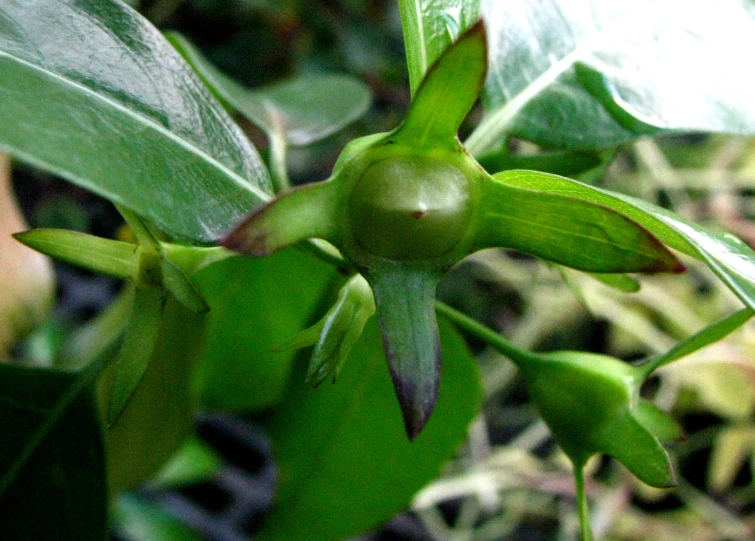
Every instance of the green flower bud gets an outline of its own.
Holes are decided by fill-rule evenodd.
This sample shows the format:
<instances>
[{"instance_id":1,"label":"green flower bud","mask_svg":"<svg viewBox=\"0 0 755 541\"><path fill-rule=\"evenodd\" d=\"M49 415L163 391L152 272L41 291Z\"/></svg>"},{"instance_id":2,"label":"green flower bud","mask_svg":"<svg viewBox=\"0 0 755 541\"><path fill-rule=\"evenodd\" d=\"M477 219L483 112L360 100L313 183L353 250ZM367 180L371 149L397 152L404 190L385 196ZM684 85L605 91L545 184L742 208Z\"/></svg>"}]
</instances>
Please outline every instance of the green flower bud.
<instances>
[{"instance_id":1,"label":"green flower bud","mask_svg":"<svg viewBox=\"0 0 755 541\"><path fill-rule=\"evenodd\" d=\"M422 156L402 156L380 160L370 165L357 182L349 200L349 216L352 229L357 242L367 251L379 257L397 260L417 260L434 258L446 254L460 242L469 224L472 212L468 180L462 171L454 165Z\"/></svg>"}]
</instances>

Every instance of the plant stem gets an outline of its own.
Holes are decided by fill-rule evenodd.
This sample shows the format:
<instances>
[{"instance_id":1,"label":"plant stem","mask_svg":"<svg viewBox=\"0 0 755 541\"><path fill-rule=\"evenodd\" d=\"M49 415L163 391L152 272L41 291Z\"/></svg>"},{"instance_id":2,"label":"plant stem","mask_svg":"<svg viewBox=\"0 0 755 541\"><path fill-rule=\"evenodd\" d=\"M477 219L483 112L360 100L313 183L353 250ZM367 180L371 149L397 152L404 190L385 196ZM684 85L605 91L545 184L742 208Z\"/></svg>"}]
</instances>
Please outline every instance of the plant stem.
<instances>
[{"instance_id":1,"label":"plant stem","mask_svg":"<svg viewBox=\"0 0 755 541\"><path fill-rule=\"evenodd\" d=\"M576 489L576 498L578 509L580 524L581 535L582 541L593 541L593 536L590 524L589 509L587 498L585 493L584 472L584 464L579 464L575 462L573 467Z\"/></svg>"},{"instance_id":2,"label":"plant stem","mask_svg":"<svg viewBox=\"0 0 755 541\"><path fill-rule=\"evenodd\" d=\"M515 364L521 368L524 364L534 362L542 362L543 359L538 355L521 349L514 345L498 333L480 323L472 318L441 302L436 300L435 305L436 311L450 320L458 326L471 334L484 341L492 347L512 360Z\"/></svg>"}]
</instances>

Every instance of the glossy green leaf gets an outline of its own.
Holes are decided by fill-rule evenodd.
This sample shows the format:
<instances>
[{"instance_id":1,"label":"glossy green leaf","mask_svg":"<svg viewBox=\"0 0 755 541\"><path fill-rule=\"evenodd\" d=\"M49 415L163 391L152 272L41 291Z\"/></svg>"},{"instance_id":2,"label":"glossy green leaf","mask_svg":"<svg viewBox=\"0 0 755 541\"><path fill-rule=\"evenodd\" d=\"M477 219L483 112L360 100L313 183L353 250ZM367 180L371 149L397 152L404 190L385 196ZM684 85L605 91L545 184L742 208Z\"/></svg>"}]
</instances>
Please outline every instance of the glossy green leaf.
<instances>
[{"instance_id":1,"label":"glossy green leaf","mask_svg":"<svg viewBox=\"0 0 755 541\"><path fill-rule=\"evenodd\" d=\"M482 0L482 13L488 27L490 46L490 71L484 95L485 117L467 144L473 155L491 150L507 135L514 135L553 148L588 149L610 148L657 129L707 131L748 134L755 132L755 107L751 98L753 85L748 70L743 70L740 52L755 48L755 22L743 2L736 0L690 3L677 0L660 3L650 0L628 3L617 0L532 1L518 0L501 5L497 0ZM588 66L602 76L600 90L577 73L576 65ZM615 115L617 109L625 114Z\"/></svg>"},{"instance_id":2,"label":"glossy green leaf","mask_svg":"<svg viewBox=\"0 0 755 541\"><path fill-rule=\"evenodd\" d=\"M302 383L308 364L305 356L297 366L286 399L270 420L268 425L279 467L280 485L277 503L255 538L259 541L331 541L350 538L387 520L407 505L409 500L418 489L438 475L445 462L451 458L464 438L469 424L477 413L482 397L479 375L474 361L460 337L445 323L441 328L444 356L441 389L436 411L424 430L413 443L406 440L376 323L373 319L366 327L363 335L343 369L336 384L327 384L314 389Z\"/></svg>"},{"instance_id":3,"label":"glossy green leaf","mask_svg":"<svg viewBox=\"0 0 755 541\"><path fill-rule=\"evenodd\" d=\"M105 478L105 454L102 438L100 416L93 390L98 367L68 372L0 364L0 423L2 430L0 441L0 511L1 537L10 541L53 539L63 541L103 541L107 534L108 495Z\"/></svg>"},{"instance_id":4,"label":"glossy green leaf","mask_svg":"<svg viewBox=\"0 0 755 541\"><path fill-rule=\"evenodd\" d=\"M270 135L279 131L284 132L287 143L294 146L306 146L331 135L362 116L368 109L372 100L369 88L362 82L344 75L307 75L267 87L255 89L246 88L218 70L184 37L176 33L169 33L166 37L192 66L211 90L234 109Z\"/></svg>"},{"instance_id":5,"label":"glossy green leaf","mask_svg":"<svg viewBox=\"0 0 755 541\"><path fill-rule=\"evenodd\" d=\"M484 83L487 66L487 54L484 25L478 22L458 38L430 68L412 101L404 123L394 136L395 139L403 138L416 146L425 147L435 147L445 145L457 146L456 133L477 99Z\"/></svg>"},{"instance_id":6,"label":"glossy green leaf","mask_svg":"<svg viewBox=\"0 0 755 541\"><path fill-rule=\"evenodd\" d=\"M0 148L140 213L172 235L203 242L216 240L252 208L267 200L271 191L268 175L256 151L175 50L145 19L123 4L114 0L55 0L30 2L11 0L0 5L0 139Z\"/></svg>"},{"instance_id":7,"label":"glossy green leaf","mask_svg":"<svg viewBox=\"0 0 755 541\"><path fill-rule=\"evenodd\" d=\"M113 510L113 517L115 525L133 541L204 541L205 537L195 532L160 508L146 500L137 496L129 494L121 497L117 500Z\"/></svg>"},{"instance_id":8,"label":"glossy green leaf","mask_svg":"<svg viewBox=\"0 0 755 541\"><path fill-rule=\"evenodd\" d=\"M742 241L733 235L725 233L715 233L689 222L670 212L647 202L625 195L593 187L562 177L529 171L509 171L496 175L499 179L509 184L550 193L563 195L611 208L643 226L666 245L701 260L710 267L727 286L749 307L755 309L755 253Z\"/></svg>"},{"instance_id":9,"label":"glossy green leaf","mask_svg":"<svg viewBox=\"0 0 755 541\"><path fill-rule=\"evenodd\" d=\"M402 412L407 434L410 440L414 440L428 421L437 401L441 381L441 347L434 305L435 291L439 278L438 274L397 267L393 270L384 270L366 275L373 291L378 314L386 357Z\"/></svg>"},{"instance_id":10,"label":"glossy green leaf","mask_svg":"<svg viewBox=\"0 0 755 541\"><path fill-rule=\"evenodd\" d=\"M195 274L192 278L209 305L207 337L198 370L198 395L204 407L236 411L256 410L272 406L280 400L289 378L295 352L277 352L273 351L299 330L311 323L315 308L328 284L337 276L332 267L294 248L268 258L254 259L237 256L209 266Z\"/></svg>"},{"instance_id":11,"label":"glossy green leaf","mask_svg":"<svg viewBox=\"0 0 755 541\"><path fill-rule=\"evenodd\" d=\"M478 20L479 14L479 0L398 0L401 17L409 75L411 93L414 95L428 69L449 45Z\"/></svg>"},{"instance_id":12,"label":"glossy green leaf","mask_svg":"<svg viewBox=\"0 0 755 541\"><path fill-rule=\"evenodd\" d=\"M59 260L88 269L97 273L122 279L132 279L136 276L137 258L137 245L125 242L106 239L79 232L57 229L36 229L12 235L15 239L39 252Z\"/></svg>"},{"instance_id":13,"label":"glossy green leaf","mask_svg":"<svg viewBox=\"0 0 755 541\"><path fill-rule=\"evenodd\" d=\"M480 222L477 236L479 247L508 247L529 253L550 261L581 270L601 273L616 272L678 272L684 269L677 259L653 236L644 228L611 208L586 200L541 190L527 189L507 182L512 176L512 172L502 172L484 185L479 213Z\"/></svg>"}]
</instances>

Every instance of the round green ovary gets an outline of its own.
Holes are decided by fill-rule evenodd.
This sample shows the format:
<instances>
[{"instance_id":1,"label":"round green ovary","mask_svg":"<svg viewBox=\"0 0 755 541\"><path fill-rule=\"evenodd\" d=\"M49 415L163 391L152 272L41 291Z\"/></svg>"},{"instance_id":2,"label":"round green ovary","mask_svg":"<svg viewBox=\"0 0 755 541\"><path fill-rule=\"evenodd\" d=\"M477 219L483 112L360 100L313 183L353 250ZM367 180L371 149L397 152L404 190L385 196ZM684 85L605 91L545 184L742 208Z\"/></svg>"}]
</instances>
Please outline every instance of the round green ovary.
<instances>
[{"instance_id":1,"label":"round green ovary","mask_svg":"<svg viewBox=\"0 0 755 541\"><path fill-rule=\"evenodd\" d=\"M349 201L349 215L354 236L359 244L373 255L396 260L417 260L438 257L448 252L459 243L469 223L471 208L468 180L459 168L441 161L424 157L409 156L386 159L373 163L364 173L355 186Z\"/></svg>"}]
</instances>

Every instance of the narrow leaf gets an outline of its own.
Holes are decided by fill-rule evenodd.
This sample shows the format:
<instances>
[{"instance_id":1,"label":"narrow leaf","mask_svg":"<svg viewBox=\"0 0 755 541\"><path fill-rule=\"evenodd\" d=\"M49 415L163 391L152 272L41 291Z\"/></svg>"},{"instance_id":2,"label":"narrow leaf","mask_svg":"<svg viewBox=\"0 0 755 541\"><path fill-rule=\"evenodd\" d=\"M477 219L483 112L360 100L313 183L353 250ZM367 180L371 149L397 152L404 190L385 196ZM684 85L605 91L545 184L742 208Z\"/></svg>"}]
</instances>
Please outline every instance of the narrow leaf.
<instances>
[{"instance_id":1,"label":"narrow leaf","mask_svg":"<svg viewBox=\"0 0 755 541\"><path fill-rule=\"evenodd\" d=\"M0 9L0 149L135 210L172 235L206 243L217 239L251 209L269 198L271 191L268 175L256 151L180 56L158 32L134 10L115 0L62 0L36 1L8 0Z\"/></svg>"},{"instance_id":2,"label":"narrow leaf","mask_svg":"<svg viewBox=\"0 0 755 541\"><path fill-rule=\"evenodd\" d=\"M606 206L564 195L522 188L504 182L512 176L508 171L493 177L494 181L485 183L480 214L481 221L478 236L479 247L499 246L517 249L556 263L581 270L601 273L618 272L678 272L685 269L680 262L651 234L643 227Z\"/></svg>"},{"instance_id":3,"label":"narrow leaf","mask_svg":"<svg viewBox=\"0 0 755 541\"><path fill-rule=\"evenodd\" d=\"M477 99L484 82L487 67L486 58L486 46L484 25L479 21L467 31L440 56L430 69L413 99L405 120L395 136L411 140L414 146L424 146L457 145L456 133Z\"/></svg>"},{"instance_id":4,"label":"narrow leaf","mask_svg":"<svg viewBox=\"0 0 755 541\"><path fill-rule=\"evenodd\" d=\"M164 257L160 261L160 267L164 286L180 303L193 312L198 313L204 313L210 310L209 306L201 294L182 269Z\"/></svg>"},{"instance_id":5,"label":"narrow leaf","mask_svg":"<svg viewBox=\"0 0 755 541\"><path fill-rule=\"evenodd\" d=\"M748 307L755 309L755 252L742 241L732 234L711 232L666 210L636 198L586 185L567 178L530 171L510 171L496 175L498 179L512 185L554 194L564 195L611 208L646 228L665 245L703 261Z\"/></svg>"},{"instance_id":6,"label":"narrow leaf","mask_svg":"<svg viewBox=\"0 0 755 541\"><path fill-rule=\"evenodd\" d=\"M626 293L633 293L637 292L641 289L641 285L639 281L628 275L624 274L587 273L588 275L604 284Z\"/></svg>"},{"instance_id":7,"label":"narrow leaf","mask_svg":"<svg viewBox=\"0 0 755 541\"><path fill-rule=\"evenodd\" d=\"M111 240L79 232L59 229L38 229L14 234L14 238L29 247L53 258L109 276L126 280L133 279L136 274L137 259L136 255L137 245L120 241Z\"/></svg>"},{"instance_id":8,"label":"narrow leaf","mask_svg":"<svg viewBox=\"0 0 755 541\"><path fill-rule=\"evenodd\" d=\"M461 35L464 31L479 19L479 0L399 0L399 4L405 45L411 92L414 95L428 69L448 46Z\"/></svg>"},{"instance_id":9,"label":"narrow leaf","mask_svg":"<svg viewBox=\"0 0 755 541\"><path fill-rule=\"evenodd\" d=\"M166 299L166 292L157 288L137 288L135 293L133 309L118 356L113 365L114 371L108 403L108 425L114 424L127 405L144 374L157 343Z\"/></svg>"},{"instance_id":10,"label":"narrow leaf","mask_svg":"<svg viewBox=\"0 0 755 541\"><path fill-rule=\"evenodd\" d=\"M480 406L482 394L476 363L459 335L447 324L441 325L444 370L437 408L423 433L413 443L407 440L386 366L377 323L373 320L367 324L361 339L352 352L335 385L323 385L315 389L302 383L308 360L302 357L292 378L286 398L266 422L276 455L280 482L277 502L255 538L259 541L327 541L352 538L388 520L407 505L418 489L437 476L443 466L456 452Z\"/></svg>"},{"instance_id":11,"label":"narrow leaf","mask_svg":"<svg viewBox=\"0 0 755 541\"><path fill-rule=\"evenodd\" d=\"M211 90L226 103L271 136L275 131L282 130L289 145L304 146L328 137L362 116L371 104L371 93L368 87L360 81L344 75L307 75L266 87L255 89L245 88L213 66L187 39L176 33L170 33L165 36L185 58Z\"/></svg>"},{"instance_id":12,"label":"narrow leaf","mask_svg":"<svg viewBox=\"0 0 755 541\"><path fill-rule=\"evenodd\" d=\"M402 411L407 434L411 441L418 436L429 419L437 400L440 385L441 353L434 303L435 289L439 278L434 274L397 267L388 271L374 272L366 276L374 293L386 356L396 392Z\"/></svg>"},{"instance_id":13,"label":"narrow leaf","mask_svg":"<svg viewBox=\"0 0 755 541\"><path fill-rule=\"evenodd\" d=\"M680 439L684 433L682 427L667 413L659 408L651 401L644 399L640 399L634 412L633 415L636 420L662 442L669 442Z\"/></svg>"},{"instance_id":14,"label":"narrow leaf","mask_svg":"<svg viewBox=\"0 0 755 541\"><path fill-rule=\"evenodd\" d=\"M667 352L650 359L642 366L646 376L661 367L721 340L740 327L755 315L752 309L746 308L728 316L707 327L690 337L680 342Z\"/></svg>"}]
</instances>

